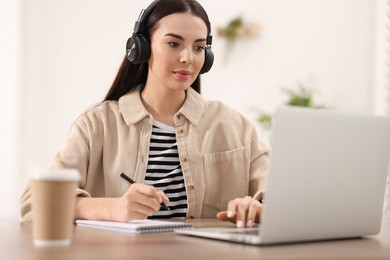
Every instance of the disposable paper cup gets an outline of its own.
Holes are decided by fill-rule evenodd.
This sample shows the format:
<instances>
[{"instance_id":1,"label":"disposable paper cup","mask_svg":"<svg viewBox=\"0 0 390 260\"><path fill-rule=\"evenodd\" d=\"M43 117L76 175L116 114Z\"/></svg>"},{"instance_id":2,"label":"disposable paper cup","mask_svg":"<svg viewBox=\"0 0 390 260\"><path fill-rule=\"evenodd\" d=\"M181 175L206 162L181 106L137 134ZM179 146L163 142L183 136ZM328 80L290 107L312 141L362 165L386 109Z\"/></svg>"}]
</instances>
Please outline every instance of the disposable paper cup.
<instances>
[{"instance_id":1,"label":"disposable paper cup","mask_svg":"<svg viewBox=\"0 0 390 260\"><path fill-rule=\"evenodd\" d=\"M80 179L80 175L78 171L74 169L65 169L51 170L33 169L32 174L32 202L33 224L33 242L35 246L45 247L50 246L70 246L73 233L74 220L75 202L76 197L75 192L78 183Z\"/></svg>"}]
</instances>

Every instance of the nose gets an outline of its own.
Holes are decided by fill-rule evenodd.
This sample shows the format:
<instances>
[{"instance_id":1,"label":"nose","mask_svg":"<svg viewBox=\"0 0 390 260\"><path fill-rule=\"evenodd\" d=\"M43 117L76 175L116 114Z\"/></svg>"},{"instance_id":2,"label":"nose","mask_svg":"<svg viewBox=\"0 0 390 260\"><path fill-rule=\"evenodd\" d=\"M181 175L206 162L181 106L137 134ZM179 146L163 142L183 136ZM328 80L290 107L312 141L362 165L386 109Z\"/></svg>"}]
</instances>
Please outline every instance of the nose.
<instances>
[{"instance_id":1,"label":"nose","mask_svg":"<svg viewBox=\"0 0 390 260\"><path fill-rule=\"evenodd\" d=\"M188 64L192 64L193 62L193 55L192 48L184 48L181 53L180 58L180 62L183 63Z\"/></svg>"}]
</instances>

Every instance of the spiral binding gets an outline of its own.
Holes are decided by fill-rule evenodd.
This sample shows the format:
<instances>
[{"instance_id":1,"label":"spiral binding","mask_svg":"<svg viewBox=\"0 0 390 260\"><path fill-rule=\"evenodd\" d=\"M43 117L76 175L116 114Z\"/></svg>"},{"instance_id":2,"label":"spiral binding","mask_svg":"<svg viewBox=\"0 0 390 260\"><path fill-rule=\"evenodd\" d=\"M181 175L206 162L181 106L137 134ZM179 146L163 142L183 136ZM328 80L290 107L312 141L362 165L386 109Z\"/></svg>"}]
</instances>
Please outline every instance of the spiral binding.
<instances>
[{"instance_id":1,"label":"spiral binding","mask_svg":"<svg viewBox=\"0 0 390 260\"><path fill-rule=\"evenodd\" d=\"M192 224L187 222L183 222L177 223L173 222L172 225L168 225L149 227L143 227L138 230L140 234L160 233L165 232L174 232L174 230L183 229L190 229L192 228Z\"/></svg>"}]
</instances>

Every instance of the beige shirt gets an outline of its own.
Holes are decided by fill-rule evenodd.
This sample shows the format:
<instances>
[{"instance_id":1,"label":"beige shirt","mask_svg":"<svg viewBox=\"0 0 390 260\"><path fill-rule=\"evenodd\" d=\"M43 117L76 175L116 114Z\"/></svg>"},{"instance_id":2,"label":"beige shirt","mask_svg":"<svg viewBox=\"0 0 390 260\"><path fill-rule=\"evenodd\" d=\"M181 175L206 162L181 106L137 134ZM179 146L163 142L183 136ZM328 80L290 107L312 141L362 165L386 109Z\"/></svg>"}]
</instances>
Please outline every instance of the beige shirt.
<instances>
[{"instance_id":1,"label":"beige shirt","mask_svg":"<svg viewBox=\"0 0 390 260\"><path fill-rule=\"evenodd\" d=\"M267 147L259 142L255 128L247 119L237 112L220 102L205 100L190 87L183 106L174 116L178 150L187 191L188 205L187 218L214 218L219 211L226 210L228 201L238 197L251 196L259 199L265 188L266 171L268 164ZM152 131L152 116L145 108L141 100L139 91L134 91L123 96L117 101L106 101L83 114L75 121L68 140L63 148L54 158L52 168L75 168L79 170L82 178L77 192L78 196L95 197L118 197L123 195L130 186L119 176L122 171L139 183L143 183L148 162L149 145ZM23 220L31 220L31 195L30 184L26 188L21 198L21 214Z\"/></svg>"}]
</instances>

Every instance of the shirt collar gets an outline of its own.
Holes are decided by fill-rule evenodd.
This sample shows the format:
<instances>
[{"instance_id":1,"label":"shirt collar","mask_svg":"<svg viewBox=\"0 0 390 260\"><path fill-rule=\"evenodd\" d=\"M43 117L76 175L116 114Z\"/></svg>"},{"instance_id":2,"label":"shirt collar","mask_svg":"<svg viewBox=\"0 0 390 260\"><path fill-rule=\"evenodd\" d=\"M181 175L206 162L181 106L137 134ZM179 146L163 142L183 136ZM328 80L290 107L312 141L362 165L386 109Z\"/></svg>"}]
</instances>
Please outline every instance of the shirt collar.
<instances>
[{"instance_id":1,"label":"shirt collar","mask_svg":"<svg viewBox=\"0 0 390 260\"><path fill-rule=\"evenodd\" d=\"M198 125L201 118L205 111L206 107L206 102L201 95L192 88L191 87L187 89L186 94L186 99L181 109L179 109L178 113L175 115L181 114L185 116L194 126Z\"/></svg>"},{"instance_id":2,"label":"shirt collar","mask_svg":"<svg viewBox=\"0 0 390 260\"><path fill-rule=\"evenodd\" d=\"M120 111L122 114L127 125L130 125L135 124L142 120L144 118L150 116L150 114L146 109L143 104L140 95L139 87L137 89L130 92L129 92L121 97L118 102Z\"/></svg>"},{"instance_id":3,"label":"shirt collar","mask_svg":"<svg viewBox=\"0 0 390 260\"><path fill-rule=\"evenodd\" d=\"M119 99L119 108L122 114L127 125L135 124L142 120L143 118L151 116L144 106L141 99L139 87L137 89L126 94ZM191 88L188 88L186 92L186 99L183 105L175 115L181 114L187 118L192 124L197 126L205 110L206 106L206 102L201 95Z\"/></svg>"}]
</instances>

